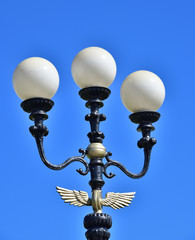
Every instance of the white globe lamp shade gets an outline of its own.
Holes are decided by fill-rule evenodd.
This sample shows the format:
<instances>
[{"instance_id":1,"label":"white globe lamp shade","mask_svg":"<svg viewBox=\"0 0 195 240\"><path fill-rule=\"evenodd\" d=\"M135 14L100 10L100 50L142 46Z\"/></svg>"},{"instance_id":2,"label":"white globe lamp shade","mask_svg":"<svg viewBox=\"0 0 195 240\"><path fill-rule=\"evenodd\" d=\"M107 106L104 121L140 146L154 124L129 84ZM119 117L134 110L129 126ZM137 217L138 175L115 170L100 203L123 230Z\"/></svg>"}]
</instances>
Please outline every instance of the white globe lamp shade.
<instances>
[{"instance_id":1,"label":"white globe lamp shade","mask_svg":"<svg viewBox=\"0 0 195 240\"><path fill-rule=\"evenodd\" d=\"M165 97L165 88L163 83L159 77L155 74L149 71L142 70L131 73L126 79L125 79L121 87L121 98L123 103L128 110L132 112L151 111L155 111L159 109L163 102Z\"/></svg>"},{"instance_id":2,"label":"white globe lamp shade","mask_svg":"<svg viewBox=\"0 0 195 240\"><path fill-rule=\"evenodd\" d=\"M27 59L26 59L19 64L16 68L13 75L13 86L16 93L21 99L26 100L26 99L39 97L44 98L52 98L55 94L59 86L59 76L57 71L53 64L47 60L43 58L37 57L32 57Z\"/></svg>"},{"instance_id":3,"label":"white globe lamp shade","mask_svg":"<svg viewBox=\"0 0 195 240\"><path fill-rule=\"evenodd\" d=\"M116 64L114 59L110 53L103 49L99 47L88 47L79 52L74 59L71 68L72 76L77 85L81 88L91 87L94 86L109 87L115 78L116 74Z\"/></svg>"}]
</instances>

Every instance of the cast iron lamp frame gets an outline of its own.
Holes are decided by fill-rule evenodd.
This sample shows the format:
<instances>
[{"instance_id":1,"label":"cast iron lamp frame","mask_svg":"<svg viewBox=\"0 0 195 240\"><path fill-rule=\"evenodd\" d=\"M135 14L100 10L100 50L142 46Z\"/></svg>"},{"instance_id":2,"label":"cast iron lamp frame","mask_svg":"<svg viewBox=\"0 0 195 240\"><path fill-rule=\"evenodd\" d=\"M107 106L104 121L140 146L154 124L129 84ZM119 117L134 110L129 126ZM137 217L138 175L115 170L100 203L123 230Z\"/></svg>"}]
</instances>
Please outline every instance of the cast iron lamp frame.
<instances>
[{"instance_id":1,"label":"cast iron lamp frame","mask_svg":"<svg viewBox=\"0 0 195 240\"><path fill-rule=\"evenodd\" d=\"M104 134L99 129L100 122L106 120L106 116L99 113L99 109L104 106L103 101L108 98L111 92L108 88L102 87L88 87L80 90L79 94L82 99L86 101L86 107L90 109L91 113L86 115L85 120L90 122L91 132L88 133L90 144L86 150L79 148L79 152L83 155L69 158L61 164L55 165L48 161L45 155L43 144L43 140L48 134L48 129L43 123L48 117L47 113L53 107L54 103L51 99L41 98L33 98L25 100L21 104L22 109L26 112L30 114L29 118L34 121L34 126L31 126L29 130L35 139L41 159L48 168L55 170L61 170L63 169L73 162L77 161L81 163L85 166L85 170L81 169L77 169L77 172L83 175L87 175L90 171L91 177L89 184L93 190L101 190L104 184L103 175L108 178L112 178L116 175L112 173L107 174L107 168L112 165L117 167L123 171L128 177L136 179L143 177L148 170L149 166L152 147L156 144L156 139L151 137L151 132L155 129L152 124L160 119L160 113L152 111L138 112L134 113L129 116L130 120L135 124L139 124L137 130L142 133L142 137L138 142L138 147L144 149L144 164L142 170L137 174L132 173L125 168L121 163L110 159L111 153L106 151L106 150L102 144L104 138ZM112 226L112 219L108 214L102 213L94 213L86 216L84 220L84 225L87 230L86 237L89 240L108 240L110 236L108 229ZM88 162L84 159L86 155L91 160ZM103 163L103 158L106 158L106 164Z\"/></svg>"}]
</instances>

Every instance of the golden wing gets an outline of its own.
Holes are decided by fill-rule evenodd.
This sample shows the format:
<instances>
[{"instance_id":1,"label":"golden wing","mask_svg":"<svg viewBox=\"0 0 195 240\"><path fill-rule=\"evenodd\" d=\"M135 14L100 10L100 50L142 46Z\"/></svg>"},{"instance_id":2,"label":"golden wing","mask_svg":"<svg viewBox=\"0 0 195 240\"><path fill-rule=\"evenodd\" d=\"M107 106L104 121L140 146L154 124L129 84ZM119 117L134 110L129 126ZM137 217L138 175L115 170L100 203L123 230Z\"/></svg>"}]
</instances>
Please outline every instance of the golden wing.
<instances>
[{"instance_id":1,"label":"golden wing","mask_svg":"<svg viewBox=\"0 0 195 240\"><path fill-rule=\"evenodd\" d=\"M65 203L70 203L70 205L78 206L80 207L86 205L90 206L91 204L91 200L88 195L88 193L83 191L69 190L64 188L58 187L56 187L57 191L62 197L61 199L64 200Z\"/></svg>"},{"instance_id":2,"label":"golden wing","mask_svg":"<svg viewBox=\"0 0 195 240\"><path fill-rule=\"evenodd\" d=\"M135 192L124 193L120 193L108 192L106 195L105 199L101 199L103 200L101 202L103 206L109 206L113 208L114 209L118 209L126 207L124 206L129 206L129 205L134 197L135 193Z\"/></svg>"}]
</instances>

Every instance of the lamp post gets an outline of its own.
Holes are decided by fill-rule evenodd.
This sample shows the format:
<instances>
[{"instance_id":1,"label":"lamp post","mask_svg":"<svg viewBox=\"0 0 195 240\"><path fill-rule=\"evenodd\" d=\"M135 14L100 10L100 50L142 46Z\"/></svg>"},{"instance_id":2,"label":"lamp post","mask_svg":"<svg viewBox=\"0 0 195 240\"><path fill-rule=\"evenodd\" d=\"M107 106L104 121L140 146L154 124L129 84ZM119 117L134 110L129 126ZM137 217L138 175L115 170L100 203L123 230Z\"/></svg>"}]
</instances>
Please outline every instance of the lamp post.
<instances>
[{"instance_id":1,"label":"lamp post","mask_svg":"<svg viewBox=\"0 0 195 240\"><path fill-rule=\"evenodd\" d=\"M112 224L111 218L108 214L102 213L102 206L109 206L115 209L118 209L129 205L134 197L135 192L125 193L107 193L103 200L101 190L104 184L103 175L107 178L113 178L115 174L107 172L107 168L112 165L121 169L128 177L136 179L143 177L148 170L152 148L157 141L150 136L154 128L152 124L158 120L160 115L156 110L160 107L164 100L165 94L165 89L163 84L159 77L153 73L148 71L138 71L131 74L124 81L121 88L121 97L124 104L132 113L129 117L132 122L139 125L137 130L142 133L142 137L138 142L138 147L144 149L144 165L142 170L137 174L132 173L125 168L121 163L110 158L112 154L106 150L102 143L105 135L99 129L100 122L106 120L106 116L99 113L99 109L104 105L103 101L107 99L111 92L108 88L115 78L116 72L116 64L114 59L106 50L96 47L90 47L79 52L73 61L72 66L72 74L74 81L82 88L79 92L80 97L87 102L85 106L90 109L90 113L86 115L85 120L90 122L91 131L88 134L90 145L85 149L79 149L81 155L69 158L61 164L55 165L49 162L44 154L43 140L48 134L48 129L43 123L48 117L47 113L53 108L54 103L51 99L58 89L59 83L59 78L58 73L54 66L48 61L42 58L35 57L26 59L17 66L13 76L13 82L14 88L18 96L24 100L21 104L22 109L26 112L30 114L29 118L34 121L34 125L29 129L36 142L41 159L48 168L55 170L60 170L66 167L74 161L80 162L84 165L85 169L79 169L76 171L82 175L87 175L90 171L91 179L89 183L92 189L92 195L90 198L87 193L83 191L70 190L59 187L56 188L64 201L77 206L81 206L85 205L92 206L94 213L87 215L84 219L84 225L87 230L86 237L89 240L95 240L97 239L106 240L110 238L110 234L108 230ZM86 155L89 159L89 161L84 160Z\"/></svg>"}]
</instances>

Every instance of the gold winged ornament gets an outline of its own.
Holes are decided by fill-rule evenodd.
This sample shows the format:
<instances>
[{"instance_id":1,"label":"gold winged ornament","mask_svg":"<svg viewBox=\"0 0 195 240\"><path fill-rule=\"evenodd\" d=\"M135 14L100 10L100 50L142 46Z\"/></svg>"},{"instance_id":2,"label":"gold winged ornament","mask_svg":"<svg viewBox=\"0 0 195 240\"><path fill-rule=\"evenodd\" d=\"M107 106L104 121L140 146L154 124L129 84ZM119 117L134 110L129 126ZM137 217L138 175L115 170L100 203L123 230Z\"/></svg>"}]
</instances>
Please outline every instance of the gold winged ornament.
<instances>
[{"instance_id":1,"label":"gold winged ornament","mask_svg":"<svg viewBox=\"0 0 195 240\"><path fill-rule=\"evenodd\" d=\"M102 191L100 190L93 190L92 193L92 198L89 198L88 193L83 191L70 190L63 188L59 187L55 187L57 188L57 192L62 196L62 201L63 199L65 203L69 203L72 205L81 207L82 206L92 206L95 213L101 213L102 211L102 206L108 206L113 208L114 209L118 209L123 208L129 206L129 205L134 197L135 193L135 192L124 193L120 193L108 192L105 197L105 199L102 199Z\"/></svg>"}]
</instances>

